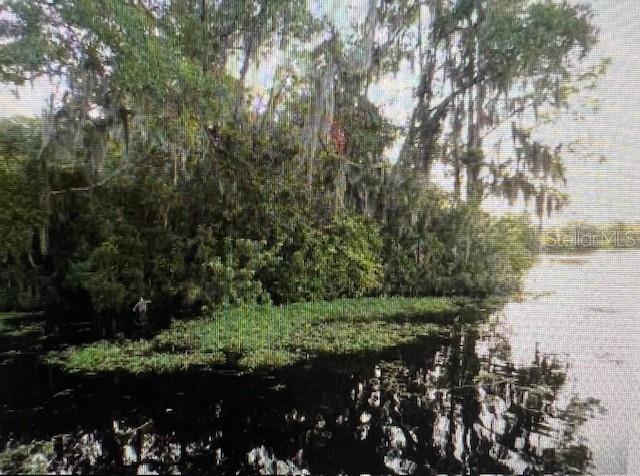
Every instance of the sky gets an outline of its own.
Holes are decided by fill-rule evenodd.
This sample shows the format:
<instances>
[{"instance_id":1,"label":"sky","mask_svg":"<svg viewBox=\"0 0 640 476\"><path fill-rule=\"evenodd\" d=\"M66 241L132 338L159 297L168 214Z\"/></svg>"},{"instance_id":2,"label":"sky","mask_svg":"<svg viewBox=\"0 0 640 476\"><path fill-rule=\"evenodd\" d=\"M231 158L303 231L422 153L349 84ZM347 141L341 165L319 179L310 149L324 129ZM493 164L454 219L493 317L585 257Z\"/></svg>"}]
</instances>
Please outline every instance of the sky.
<instances>
[{"instance_id":1,"label":"sky","mask_svg":"<svg viewBox=\"0 0 640 476\"><path fill-rule=\"evenodd\" d=\"M586 149L606 158L606 163L601 163L596 159L567 158L567 192L571 198L567 207L553 221L558 222L577 220L600 222L625 221L640 221L640 12L640 3L636 0L590 0L591 4L596 15L594 19L600 30L600 42L593 52L592 59L609 57L612 62L607 73L600 81L598 87L592 94L600 102L597 113L587 115L582 122L563 120L550 132L556 135L580 140Z\"/></svg>"},{"instance_id":2,"label":"sky","mask_svg":"<svg viewBox=\"0 0 640 476\"><path fill-rule=\"evenodd\" d=\"M640 98L640 2L636 0L588 0L595 14L594 21L600 29L600 42L591 53L590 62L609 57L612 61L608 71L590 95L598 100L599 108L578 122L570 118L563 118L551 128L539 132L543 138L565 142L580 141L582 150L593 153L594 158L566 157L568 185L565 190L570 196L570 203L547 223L554 224L577 220L603 223L617 221L640 221ZM401 75L395 78L386 78L371 90L372 98L395 123L401 124L407 119L411 109L413 79ZM0 118L15 115L39 115L54 87L45 80L37 80L34 85L20 88L18 99L12 94L12 86L0 84ZM335 21L348 22L366 12L366 0L318 2L311 0L333 15ZM505 203L491 200L487 207L498 213L508 211ZM262 71L256 72L256 80L262 82L270 76L267 63ZM596 156L604 156L607 161L601 162Z\"/></svg>"}]
</instances>

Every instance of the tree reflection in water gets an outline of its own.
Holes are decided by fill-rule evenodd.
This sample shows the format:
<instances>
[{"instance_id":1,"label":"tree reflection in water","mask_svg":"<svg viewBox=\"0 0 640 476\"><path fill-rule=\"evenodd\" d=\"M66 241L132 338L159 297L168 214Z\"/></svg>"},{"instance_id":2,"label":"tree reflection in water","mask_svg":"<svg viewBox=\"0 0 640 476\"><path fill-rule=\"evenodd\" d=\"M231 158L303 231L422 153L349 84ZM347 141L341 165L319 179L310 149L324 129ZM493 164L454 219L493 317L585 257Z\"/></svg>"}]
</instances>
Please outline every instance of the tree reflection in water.
<instances>
[{"instance_id":1,"label":"tree reflection in water","mask_svg":"<svg viewBox=\"0 0 640 476\"><path fill-rule=\"evenodd\" d=\"M510 360L509 342L491 327L457 326L449 336L427 339L380 354L342 358L326 356L270 375L237 377L201 372L169 376L126 377L110 376L53 379L37 406L21 407L17 401L7 405L11 410L2 419L3 443L11 431L15 439L25 441L35 438L53 441L53 453L47 456L48 471L97 473L118 470L133 473L209 472L215 468L223 472L249 471L265 474L336 472L389 472L398 474L461 473L583 473L590 470L592 453L577 436L579 427L599 409L599 402L566 395L566 368L559 357L536 353L528 365L517 368ZM60 386L74 389L60 393Z\"/></svg>"}]
</instances>

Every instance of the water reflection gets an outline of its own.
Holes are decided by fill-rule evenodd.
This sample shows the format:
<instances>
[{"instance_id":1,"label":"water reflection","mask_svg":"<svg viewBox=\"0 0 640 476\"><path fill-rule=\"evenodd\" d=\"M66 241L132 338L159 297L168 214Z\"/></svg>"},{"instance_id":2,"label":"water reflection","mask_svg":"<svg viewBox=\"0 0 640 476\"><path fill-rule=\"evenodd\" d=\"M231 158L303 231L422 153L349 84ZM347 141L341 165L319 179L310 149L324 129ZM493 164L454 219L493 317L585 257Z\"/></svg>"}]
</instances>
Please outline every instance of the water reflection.
<instances>
[{"instance_id":1,"label":"water reflection","mask_svg":"<svg viewBox=\"0 0 640 476\"><path fill-rule=\"evenodd\" d=\"M18 451L17 441L52 441L49 453L43 456L48 472L104 473L116 470L133 474L223 472L256 472L261 474L346 473L452 474L505 473L527 474L589 472L593 453L577 435L577 429L600 409L598 401L581 399L565 392L567 368L561 357L536 352L526 366L515 366L510 359L511 351L508 342L490 322L479 327L458 326L447 336L426 339L382 353L345 358L324 357L269 375L240 377L203 372L160 376L67 376L31 361L29 371L17 361L1 368L4 384L0 396L4 404L0 422L1 442Z\"/></svg>"}]
</instances>

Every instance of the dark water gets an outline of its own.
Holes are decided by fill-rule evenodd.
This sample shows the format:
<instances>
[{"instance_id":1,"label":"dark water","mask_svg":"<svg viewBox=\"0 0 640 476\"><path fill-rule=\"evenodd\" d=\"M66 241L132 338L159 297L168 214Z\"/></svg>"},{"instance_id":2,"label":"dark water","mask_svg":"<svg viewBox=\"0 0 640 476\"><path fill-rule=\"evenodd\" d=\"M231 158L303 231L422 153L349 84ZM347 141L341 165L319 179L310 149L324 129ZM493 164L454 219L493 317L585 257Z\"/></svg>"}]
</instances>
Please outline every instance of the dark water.
<instances>
[{"instance_id":1,"label":"dark water","mask_svg":"<svg viewBox=\"0 0 640 476\"><path fill-rule=\"evenodd\" d=\"M545 258L532 273L526 289L533 294L522 303L513 303L478 326L457 326L449 335L425 339L385 352L339 358L319 358L269 375L237 376L201 371L159 376L70 376L39 363L37 348L7 356L0 368L0 443L12 447L35 440L53 442L52 455L30 455L52 472L195 473L342 473L450 474L627 473L630 452L629 434L600 439L597 432L608 426L626 431L618 425L620 392L609 376L582 372L574 359L582 350L576 330L555 318L563 312L559 307L557 289L548 291L537 279L553 268L561 280L570 266L588 274L591 264L559 263ZM593 348L587 352L606 367L618 368L615 345L601 348L609 355L598 358ZM611 302L593 311L594 316L616 315ZM529 328L543 323L529 319L532 312L541 320L547 313L547 331ZM631 419L638 403L626 402L626 419ZM566 292L594 292L586 283ZM602 259L595 254L586 260Z\"/></svg>"}]
</instances>

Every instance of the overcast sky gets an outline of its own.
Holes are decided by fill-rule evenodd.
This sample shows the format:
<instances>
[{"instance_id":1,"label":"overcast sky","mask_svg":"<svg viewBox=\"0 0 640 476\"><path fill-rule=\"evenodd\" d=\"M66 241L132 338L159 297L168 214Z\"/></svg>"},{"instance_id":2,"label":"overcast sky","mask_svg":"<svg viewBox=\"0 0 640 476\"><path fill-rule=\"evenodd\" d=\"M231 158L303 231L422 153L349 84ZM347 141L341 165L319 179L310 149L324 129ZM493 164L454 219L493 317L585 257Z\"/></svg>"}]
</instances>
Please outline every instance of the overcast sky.
<instances>
[{"instance_id":1,"label":"overcast sky","mask_svg":"<svg viewBox=\"0 0 640 476\"><path fill-rule=\"evenodd\" d=\"M604 222L620 220L629 221L640 221L640 166L638 150L640 150L640 2L636 0L589 0L596 15L595 20L600 29L600 42L592 54L592 59L611 57L612 64L596 90L590 93L598 99L600 107L597 112L587 115L583 121L563 120L547 133L565 142L580 140L586 150L606 156L604 164L595 159L567 159L568 192L571 198L568 206L552 220L557 223L573 220ZM21 88L19 100L13 95L9 86L0 85L0 118L17 114L26 115L39 114L53 87L44 81L38 81L34 87ZM397 123L406 117L410 107L412 80L400 78L385 81L371 91L386 112ZM364 8L364 1L358 0L351 3L356 7L351 9L344 7L347 2L329 0L332 6L342 5L333 9L339 17L357 16ZM499 209L503 205L493 202L492 208Z\"/></svg>"},{"instance_id":2,"label":"overcast sky","mask_svg":"<svg viewBox=\"0 0 640 476\"><path fill-rule=\"evenodd\" d=\"M608 161L601 164L596 160L569 160L567 164L568 191L572 201L557 218L562 221L575 219L605 222L618 220L640 221L640 15L640 2L636 0L590 0L596 15L595 20L600 28L600 42L594 52L593 57L611 57L612 63L607 74L601 79L597 90L593 92L600 104L599 112L588 115L583 122L562 121L554 132L579 139L595 153L604 155Z\"/></svg>"}]
</instances>

